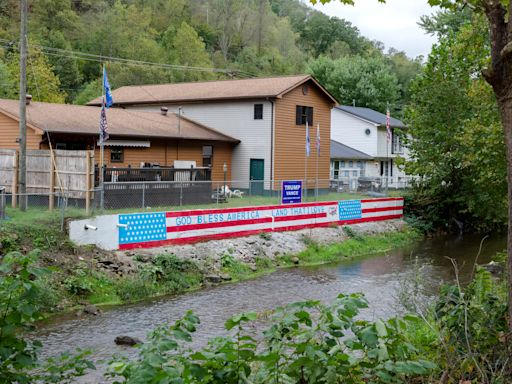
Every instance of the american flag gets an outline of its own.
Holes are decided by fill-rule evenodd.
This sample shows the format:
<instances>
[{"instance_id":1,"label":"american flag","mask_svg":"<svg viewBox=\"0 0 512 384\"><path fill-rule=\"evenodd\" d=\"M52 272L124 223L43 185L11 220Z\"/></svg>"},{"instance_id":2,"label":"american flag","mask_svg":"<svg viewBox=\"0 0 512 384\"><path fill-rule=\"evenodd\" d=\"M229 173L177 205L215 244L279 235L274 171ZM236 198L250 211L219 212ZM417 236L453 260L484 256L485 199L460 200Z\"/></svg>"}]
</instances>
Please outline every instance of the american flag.
<instances>
[{"instance_id":1,"label":"american flag","mask_svg":"<svg viewBox=\"0 0 512 384\"><path fill-rule=\"evenodd\" d=\"M101 142L105 142L109 138L107 121L106 116L106 112L105 105L103 104L100 115L100 140Z\"/></svg>"},{"instance_id":2,"label":"american flag","mask_svg":"<svg viewBox=\"0 0 512 384\"><path fill-rule=\"evenodd\" d=\"M306 119L306 156L309 157L310 155L310 145L309 128L308 122Z\"/></svg>"},{"instance_id":3,"label":"american flag","mask_svg":"<svg viewBox=\"0 0 512 384\"><path fill-rule=\"evenodd\" d=\"M387 141L390 142L392 138L392 134L390 126L390 112L388 107L386 115L386 123L387 137Z\"/></svg>"},{"instance_id":4,"label":"american flag","mask_svg":"<svg viewBox=\"0 0 512 384\"><path fill-rule=\"evenodd\" d=\"M317 156L320 156L320 147L321 149L320 142L320 128L318 123L317 126L317 134L316 138L317 152Z\"/></svg>"}]
</instances>

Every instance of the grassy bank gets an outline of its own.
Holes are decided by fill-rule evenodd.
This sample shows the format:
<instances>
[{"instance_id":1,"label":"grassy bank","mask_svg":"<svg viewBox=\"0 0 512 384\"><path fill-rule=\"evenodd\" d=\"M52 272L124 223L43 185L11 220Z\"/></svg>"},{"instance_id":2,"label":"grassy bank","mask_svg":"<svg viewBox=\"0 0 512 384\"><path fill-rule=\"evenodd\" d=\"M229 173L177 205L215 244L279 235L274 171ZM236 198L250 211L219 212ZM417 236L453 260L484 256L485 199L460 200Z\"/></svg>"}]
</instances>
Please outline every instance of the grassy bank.
<instances>
[{"instance_id":1,"label":"grassy bank","mask_svg":"<svg viewBox=\"0 0 512 384\"><path fill-rule=\"evenodd\" d=\"M150 259L135 255L130 270L121 272L106 268L105 265L116 263L112 253L102 251L93 247L79 247L70 242L65 234L60 231L60 219L58 213L50 214L35 211L13 216L11 220L3 223L0 229L1 252L5 254L14 251L19 251L23 253L36 252L39 266L50 267L52 272L41 280L38 300L43 310L48 313L61 312L89 304L102 305L114 305L134 302L157 296L182 293L191 290L199 289L214 283L245 280L298 264L303 265L314 265L352 259L360 256L383 252L403 246L418 238L418 234L411 230L407 230L372 236L362 236L357 234L349 227L345 227L344 231L349 238L343 242L330 245L320 245L307 236L303 236L302 240L307 246L306 250L296 255L288 255L277 257L273 260L261 257L255 259L255 265L247 265L227 253L217 263L210 259L199 262L181 259L170 253L160 254Z\"/></svg>"}]
</instances>

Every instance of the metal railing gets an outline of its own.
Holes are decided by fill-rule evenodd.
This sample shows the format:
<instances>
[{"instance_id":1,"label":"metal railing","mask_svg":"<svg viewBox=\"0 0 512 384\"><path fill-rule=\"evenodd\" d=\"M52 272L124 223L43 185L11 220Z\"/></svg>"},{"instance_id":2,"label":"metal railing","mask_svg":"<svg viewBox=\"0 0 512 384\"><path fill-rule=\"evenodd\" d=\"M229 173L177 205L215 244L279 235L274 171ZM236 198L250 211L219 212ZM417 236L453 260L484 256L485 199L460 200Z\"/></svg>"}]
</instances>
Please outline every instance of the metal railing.
<instances>
[{"instance_id":1,"label":"metal railing","mask_svg":"<svg viewBox=\"0 0 512 384\"><path fill-rule=\"evenodd\" d=\"M211 168L207 167L184 168L162 167L134 168L130 167L116 168L114 167L110 168L104 167L104 181L113 183L118 182L132 182L187 181L207 181L211 180ZM96 166L95 173L95 185L99 187L99 168Z\"/></svg>"}]
</instances>

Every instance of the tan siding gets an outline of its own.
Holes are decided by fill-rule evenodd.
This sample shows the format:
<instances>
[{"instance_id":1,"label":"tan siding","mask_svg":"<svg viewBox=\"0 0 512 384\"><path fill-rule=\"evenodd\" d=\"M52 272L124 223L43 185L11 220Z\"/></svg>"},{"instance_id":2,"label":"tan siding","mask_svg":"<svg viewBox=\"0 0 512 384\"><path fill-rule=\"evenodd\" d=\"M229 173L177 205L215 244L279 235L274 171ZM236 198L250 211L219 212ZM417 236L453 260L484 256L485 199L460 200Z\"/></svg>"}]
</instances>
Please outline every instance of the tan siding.
<instances>
[{"instance_id":1,"label":"tan siding","mask_svg":"<svg viewBox=\"0 0 512 384\"><path fill-rule=\"evenodd\" d=\"M15 141L19 136L19 122L7 116L0 112L0 148L7 149L18 149L20 144ZM27 149L40 149L41 135L34 132L34 130L30 128L27 128Z\"/></svg>"},{"instance_id":2,"label":"tan siding","mask_svg":"<svg viewBox=\"0 0 512 384\"><path fill-rule=\"evenodd\" d=\"M215 143L214 146L213 158L212 171L212 180L217 181L222 181L224 177L223 166L225 162L228 167L227 174L226 176L227 180L231 180L232 176L231 172L232 168L232 153L233 151L232 144L224 143Z\"/></svg>"},{"instance_id":3,"label":"tan siding","mask_svg":"<svg viewBox=\"0 0 512 384\"><path fill-rule=\"evenodd\" d=\"M321 147L318 162L318 179L329 179L330 135L330 115L333 104L313 82L308 82L309 89L307 95L303 94L301 85L276 101L274 167L274 180L305 179L305 163L306 159L305 148L305 125L298 126L295 124L296 118L296 105L313 106L313 126L309 129L311 152L308 161L308 173L309 187L313 188L315 184L310 181L316 178L316 163L317 159L316 142L316 134L317 124L320 124ZM322 183L321 187L327 187L327 183Z\"/></svg>"}]
</instances>

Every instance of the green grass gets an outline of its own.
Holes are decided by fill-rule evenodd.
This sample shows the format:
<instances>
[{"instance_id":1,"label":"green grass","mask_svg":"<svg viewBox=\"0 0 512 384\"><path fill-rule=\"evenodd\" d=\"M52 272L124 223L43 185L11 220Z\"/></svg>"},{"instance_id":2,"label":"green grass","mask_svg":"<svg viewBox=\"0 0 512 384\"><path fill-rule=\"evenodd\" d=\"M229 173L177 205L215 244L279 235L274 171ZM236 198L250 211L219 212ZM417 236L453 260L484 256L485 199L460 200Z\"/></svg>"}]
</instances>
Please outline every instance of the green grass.
<instances>
[{"instance_id":1,"label":"green grass","mask_svg":"<svg viewBox=\"0 0 512 384\"><path fill-rule=\"evenodd\" d=\"M393 249L402 247L420 238L419 234L411 230L399 232L393 232L385 234L373 236L364 235L349 239L342 242L324 246L319 245L307 237L303 240L309 244L307 249L297 255L302 265L316 265L326 263L330 263L378 253L382 253ZM293 256L291 255L280 258L285 264L289 265L293 264L291 260Z\"/></svg>"}]
</instances>

